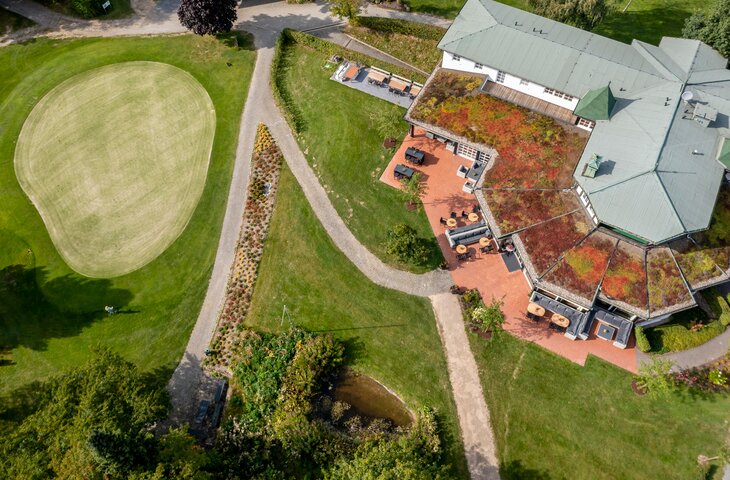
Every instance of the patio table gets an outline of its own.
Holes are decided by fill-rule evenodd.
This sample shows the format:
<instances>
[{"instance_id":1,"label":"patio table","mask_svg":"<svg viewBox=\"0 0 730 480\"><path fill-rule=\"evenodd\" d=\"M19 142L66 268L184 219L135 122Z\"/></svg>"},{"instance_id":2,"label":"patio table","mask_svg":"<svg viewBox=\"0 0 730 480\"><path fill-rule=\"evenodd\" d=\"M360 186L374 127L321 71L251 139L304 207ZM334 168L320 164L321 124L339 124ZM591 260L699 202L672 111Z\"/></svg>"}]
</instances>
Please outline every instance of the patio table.
<instances>
[{"instance_id":1,"label":"patio table","mask_svg":"<svg viewBox=\"0 0 730 480\"><path fill-rule=\"evenodd\" d=\"M462 254L467 252L467 248L465 245L461 245L461 244L456 246L456 251L458 254Z\"/></svg>"},{"instance_id":2,"label":"patio table","mask_svg":"<svg viewBox=\"0 0 730 480\"><path fill-rule=\"evenodd\" d=\"M559 314L555 313L551 318L551 322L561 327L566 328L570 325L570 320L565 317Z\"/></svg>"},{"instance_id":3,"label":"patio table","mask_svg":"<svg viewBox=\"0 0 730 480\"><path fill-rule=\"evenodd\" d=\"M404 82L394 78L390 78L392 79L389 82L389 87L401 92L405 91L408 85Z\"/></svg>"},{"instance_id":4,"label":"patio table","mask_svg":"<svg viewBox=\"0 0 730 480\"><path fill-rule=\"evenodd\" d=\"M491 244L491 239L485 236L480 238L479 241L480 246L485 247Z\"/></svg>"},{"instance_id":5,"label":"patio table","mask_svg":"<svg viewBox=\"0 0 730 480\"><path fill-rule=\"evenodd\" d=\"M457 223L456 219L452 218L448 218L447 221L447 226L450 227L456 227Z\"/></svg>"},{"instance_id":6,"label":"patio table","mask_svg":"<svg viewBox=\"0 0 730 480\"><path fill-rule=\"evenodd\" d=\"M479 219L479 218L478 214L474 213L470 213L468 216L469 221L474 222L478 221Z\"/></svg>"},{"instance_id":7,"label":"patio table","mask_svg":"<svg viewBox=\"0 0 730 480\"><path fill-rule=\"evenodd\" d=\"M541 306L532 302L528 304L527 309L528 312L540 317L544 316L545 315L545 311L544 307Z\"/></svg>"},{"instance_id":8,"label":"patio table","mask_svg":"<svg viewBox=\"0 0 730 480\"><path fill-rule=\"evenodd\" d=\"M615 327L605 324L601 323L598 328L597 335L600 338L607 341L611 341L616 331Z\"/></svg>"}]
</instances>

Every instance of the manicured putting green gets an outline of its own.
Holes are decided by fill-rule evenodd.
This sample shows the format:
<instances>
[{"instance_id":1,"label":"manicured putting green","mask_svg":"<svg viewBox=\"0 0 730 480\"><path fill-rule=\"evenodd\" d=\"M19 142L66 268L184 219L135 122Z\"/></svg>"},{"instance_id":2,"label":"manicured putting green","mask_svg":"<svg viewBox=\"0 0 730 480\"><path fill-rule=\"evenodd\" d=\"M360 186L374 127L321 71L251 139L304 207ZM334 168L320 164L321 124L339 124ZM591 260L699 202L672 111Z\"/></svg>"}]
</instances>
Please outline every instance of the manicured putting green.
<instances>
[{"instance_id":1,"label":"manicured putting green","mask_svg":"<svg viewBox=\"0 0 730 480\"><path fill-rule=\"evenodd\" d=\"M125 62L102 67L79 74L60 84L41 99L25 121L16 146L15 169L20 184L38 210L58 251L71 268L88 277L107 278L122 275L140 268L159 256L184 230L203 192L215 131L216 117L212 101L200 83L187 72L167 64L152 62Z\"/></svg>"}]
</instances>

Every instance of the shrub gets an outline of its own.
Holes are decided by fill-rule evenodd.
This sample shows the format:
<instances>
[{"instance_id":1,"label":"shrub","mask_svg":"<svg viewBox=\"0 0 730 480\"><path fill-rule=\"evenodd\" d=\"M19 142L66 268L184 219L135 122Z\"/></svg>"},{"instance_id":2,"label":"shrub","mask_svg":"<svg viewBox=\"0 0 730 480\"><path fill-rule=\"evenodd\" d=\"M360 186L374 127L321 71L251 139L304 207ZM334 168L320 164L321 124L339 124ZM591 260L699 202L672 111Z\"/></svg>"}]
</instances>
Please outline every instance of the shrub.
<instances>
[{"instance_id":1,"label":"shrub","mask_svg":"<svg viewBox=\"0 0 730 480\"><path fill-rule=\"evenodd\" d=\"M645 333L643 327L639 326L635 326L636 347L642 352L646 353L651 351L651 345Z\"/></svg>"},{"instance_id":2,"label":"shrub","mask_svg":"<svg viewBox=\"0 0 730 480\"><path fill-rule=\"evenodd\" d=\"M671 361L657 359L650 363L642 364L639 368L639 374L633 378L639 386L645 389L649 395L656 398L667 396L675 387L675 383L674 378L669 374L673 365Z\"/></svg>"},{"instance_id":3,"label":"shrub","mask_svg":"<svg viewBox=\"0 0 730 480\"><path fill-rule=\"evenodd\" d=\"M718 0L713 8L706 12L700 10L686 19L682 34L686 38L691 38L700 40L709 45L722 54L726 58L730 56L730 0Z\"/></svg>"},{"instance_id":4,"label":"shrub","mask_svg":"<svg viewBox=\"0 0 730 480\"><path fill-rule=\"evenodd\" d=\"M272 60L270 85L272 90L272 93L285 119L295 133L300 133L303 129L303 122L302 117L294 102L292 97L286 86L285 77L285 56L287 53L287 46L291 39L283 32L277 39L275 46L275 52Z\"/></svg>"},{"instance_id":5,"label":"shrub","mask_svg":"<svg viewBox=\"0 0 730 480\"><path fill-rule=\"evenodd\" d=\"M388 231L385 243L385 249L388 254L397 257L400 261L418 264L423 264L428 260L429 250L423 239L417 237L416 230L406 224L402 223L396 225Z\"/></svg>"},{"instance_id":6,"label":"shrub","mask_svg":"<svg viewBox=\"0 0 730 480\"><path fill-rule=\"evenodd\" d=\"M715 369L710 371L708 375L709 380L714 384L719 386L723 386L727 385L728 380L724 373L720 370Z\"/></svg>"},{"instance_id":7,"label":"shrub","mask_svg":"<svg viewBox=\"0 0 730 480\"><path fill-rule=\"evenodd\" d=\"M487 305L478 306L472 310L469 324L471 328L483 332L491 331L492 333L497 334L502 328L505 319L504 314L501 309L503 305L503 301L492 298L492 301Z\"/></svg>"},{"instance_id":8,"label":"shrub","mask_svg":"<svg viewBox=\"0 0 730 480\"><path fill-rule=\"evenodd\" d=\"M653 348L661 352L680 351L697 347L705 343L725 331L726 326L722 324L720 320L716 320L703 325L701 329L693 331L682 324L676 323L672 323L651 328L646 333Z\"/></svg>"},{"instance_id":9,"label":"shrub","mask_svg":"<svg viewBox=\"0 0 730 480\"><path fill-rule=\"evenodd\" d=\"M74 12L80 16L84 18L92 18L102 14L103 10L101 6L103 2L98 0L71 0L71 7Z\"/></svg>"},{"instance_id":10,"label":"shrub","mask_svg":"<svg viewBox=\"0 0 730 480\"><path fill-rule=\"evenodd\" d=\"M421 196L424 190L424 185L422 182L422 174L419 172L415 172L410 179L402 179L400 183L401 185L401 191L408 204L421 206Z\"/></svg>"}]
</instances>

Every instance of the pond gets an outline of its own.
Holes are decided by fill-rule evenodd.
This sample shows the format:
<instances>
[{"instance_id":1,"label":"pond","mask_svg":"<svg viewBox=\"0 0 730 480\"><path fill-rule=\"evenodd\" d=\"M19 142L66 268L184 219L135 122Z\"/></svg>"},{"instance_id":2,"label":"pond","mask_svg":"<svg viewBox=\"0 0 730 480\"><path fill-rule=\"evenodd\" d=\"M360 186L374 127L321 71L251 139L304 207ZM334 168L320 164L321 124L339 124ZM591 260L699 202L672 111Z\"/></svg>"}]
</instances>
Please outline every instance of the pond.
<instances>
[{"instance_id":1,"label":"pond","mask_svg":"<svg viewBox=\"0 0 730 480\"><path fill-rule=\"evenodd\" d=\"M385 418L390 420L397 426L408 426L414 421L411 413L400 399L381 384L372 378L349 370L343 376L335 388L333 395L335 400L348 403L361 415L372 418Z\"/></svg>"}]
</instances>

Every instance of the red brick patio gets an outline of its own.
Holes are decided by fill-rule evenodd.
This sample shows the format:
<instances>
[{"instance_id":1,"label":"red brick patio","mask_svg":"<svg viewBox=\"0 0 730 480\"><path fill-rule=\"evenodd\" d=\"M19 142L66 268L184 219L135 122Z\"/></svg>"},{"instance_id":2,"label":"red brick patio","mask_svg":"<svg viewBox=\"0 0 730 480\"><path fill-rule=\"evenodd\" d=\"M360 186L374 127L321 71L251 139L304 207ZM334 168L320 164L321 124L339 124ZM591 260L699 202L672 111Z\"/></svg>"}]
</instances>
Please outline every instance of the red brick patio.
<instances>
[{"instance_id":1,"label":"red brick patio","mask_svg":"<svg viewBox=\"0 0 730 480\"><path fill-rule=\"evenodd\" d=\"M460 217L462 211L469 213L477 202L475 196L461 191L465 180L455 174L459 165L471 166L471 162L446 150L444 144L425 137L424 130L416 129L414 138L407 136L379 180L397 188L401 185L392 177L395 164L404 163L404 152L409 147L414 147L426 152L424 164L413 168L422 173L426 187L422 198L426 215L441 247L456 285L467 288L478 288L487 302L492 297L504 299L505 330L518 337L535 343L574 362L583 365L588 355L592 354L629 371L636 372L636 354L634 348L633 337L627 349L622 350L595 336L595 327L588 340L570 340L559 333L548 329L546 320L536 323L526 319L525 314L530 292L529 284L521 271L508 272L499 254L480 254L478 243L470 247L474 255L471 260L458 262L454 251L450 248L445 236L445 226L440 223L440 217L447 218L453 210L458 215L458 227L467 224Z\"/></svg>"}]
</instances>

